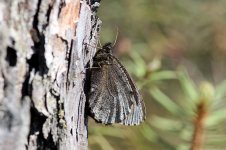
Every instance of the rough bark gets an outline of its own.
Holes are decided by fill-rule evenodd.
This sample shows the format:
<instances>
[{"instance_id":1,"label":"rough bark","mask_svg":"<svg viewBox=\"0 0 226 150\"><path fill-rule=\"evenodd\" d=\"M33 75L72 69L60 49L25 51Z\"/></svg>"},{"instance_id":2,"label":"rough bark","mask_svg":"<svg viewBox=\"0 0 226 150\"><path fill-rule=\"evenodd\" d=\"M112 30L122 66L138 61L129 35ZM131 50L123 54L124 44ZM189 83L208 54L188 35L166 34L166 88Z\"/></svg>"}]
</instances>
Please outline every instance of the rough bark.
<instances>
[{"instance_id":1,"label":"rough bark","mask_svg":"<svg viewBox=\"0 0 226 150\"><path fill-rule=\"evenodd\" d=\"M0 149L4 150L25 149L31 150L42 149L61 149L65 150L76 149L87 149L87 117L85 113L85 108L86 96L84 92L84 86L87 62L91 60L95 52L93 46L85 46L84 42L95 46L98 35L99 27L101 23L95 14L96 9L99 5L99 1L90 1L70 0L66 1L60 0L28 0L12 0L10 1L1 1L0 4Z\"/></svg>"}]
</instances>

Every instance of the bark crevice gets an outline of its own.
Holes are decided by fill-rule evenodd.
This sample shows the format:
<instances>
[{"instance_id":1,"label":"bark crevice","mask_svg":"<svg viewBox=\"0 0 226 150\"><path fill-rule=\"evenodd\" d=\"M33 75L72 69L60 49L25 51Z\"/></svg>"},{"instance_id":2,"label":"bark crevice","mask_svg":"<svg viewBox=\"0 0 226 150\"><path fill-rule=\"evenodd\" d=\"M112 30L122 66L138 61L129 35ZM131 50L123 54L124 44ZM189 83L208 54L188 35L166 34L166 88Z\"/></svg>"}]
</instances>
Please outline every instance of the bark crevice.
<instances>
[{"instance_id":1,"label":"bark crevice","mask_svg":"<svg viewBox=\"0 0 226 150\"><path fill-rule=\"evenodd\" d=\"M84 43L90 43L95 46L101 22L96 16L96 10L99 5L99 1L94 1L90 4L86 1L75 0L71 1L56 0L52 1L32 0L24 2L23 0L15 0L0 2L0 7L4 17L0 17L0 44L1 48L0 55L0 136L0 149L26 149L30 150L41 149L88 149L87 132L87 113L85 112L86 94L85 88L86 72L87 65L90 60L92 65L92 59L96 51L95 47L84 47Z\"/></svg>"}]
</instances>

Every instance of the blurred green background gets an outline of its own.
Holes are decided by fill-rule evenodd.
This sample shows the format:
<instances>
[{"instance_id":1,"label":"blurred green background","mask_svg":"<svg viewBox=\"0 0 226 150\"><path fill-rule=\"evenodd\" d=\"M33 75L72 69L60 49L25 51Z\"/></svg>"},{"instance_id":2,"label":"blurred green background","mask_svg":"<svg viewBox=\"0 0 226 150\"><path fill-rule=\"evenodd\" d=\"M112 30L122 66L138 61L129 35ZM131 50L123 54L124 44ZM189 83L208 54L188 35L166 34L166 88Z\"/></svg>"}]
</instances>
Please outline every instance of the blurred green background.
<instances>
[{"instance_id":1,"label":"blurred green background","mask_svg":"<svg viewBox=\"0 0 226 150\"><path fill-rule=\"evenodd\" d=\"M116 54L133 77L137 85L140 90L146 105L147 116L146 120L141 126L129 127L119 125L107 126L95 123L92 119L89 119L89 149L94 150L195 150L203 149L206 150L226 150L226 77L226 0L139 0L135 1L127 0L103 0L97 14L103 22L100 37L101 43L110 42L114 42L118 27L119 33L115 47ZM195 147L196 142L200 143L200 147ZM195 136L200 137L195 140Z\"/></svg>"}]
</instances>

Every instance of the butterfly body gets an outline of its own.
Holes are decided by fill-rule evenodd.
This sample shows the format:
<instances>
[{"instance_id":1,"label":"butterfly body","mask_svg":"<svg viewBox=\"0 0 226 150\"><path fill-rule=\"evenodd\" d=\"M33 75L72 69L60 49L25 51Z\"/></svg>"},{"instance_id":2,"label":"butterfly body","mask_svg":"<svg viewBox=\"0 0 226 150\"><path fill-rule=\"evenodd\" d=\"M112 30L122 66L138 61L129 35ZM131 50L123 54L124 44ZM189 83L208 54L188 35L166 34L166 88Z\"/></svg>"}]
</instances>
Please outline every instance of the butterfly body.
<instances>
[{"instance_id":1,"label":"butterfly body","mask_svg":"<svg viewBox=\"0 0 226 150\"><path fill-rule=\"evenodd\" d=\"M111 43L106 43L102 49L98 50L93 60L93 65L91 69L91 82L89 94L89 106L92 117L97 121L106 124L118 123L128 125L137 125L141 123L145 118L145 110L143 101L137 89L136 88L134 83L129 75L126 70L116 57L112 54L112 47Z\"/></svg>"}]
</instances>

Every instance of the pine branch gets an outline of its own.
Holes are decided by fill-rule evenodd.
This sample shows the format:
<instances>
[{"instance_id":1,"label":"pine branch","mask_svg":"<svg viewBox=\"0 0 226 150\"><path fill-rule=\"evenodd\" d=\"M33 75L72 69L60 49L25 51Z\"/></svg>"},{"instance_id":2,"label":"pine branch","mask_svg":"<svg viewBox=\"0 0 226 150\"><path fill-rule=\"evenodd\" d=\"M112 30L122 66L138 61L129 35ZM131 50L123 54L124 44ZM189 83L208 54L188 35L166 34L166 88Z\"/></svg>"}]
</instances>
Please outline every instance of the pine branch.
<instances>
[{"instance_id":1,"label":"pine branch","mask_svg":"<svg viewBox=\"0 0 226 150\"><path fill-rule=\"evenodd\" d=\"M191 150L202 150L204 141L204 126L205 120L207 116L207 106L205 102L206 101L200 101L200 102L197 106L197 115L194 122L194 127L195 129L193 135L192 141Z\"/></svg>"}]
</instances>

